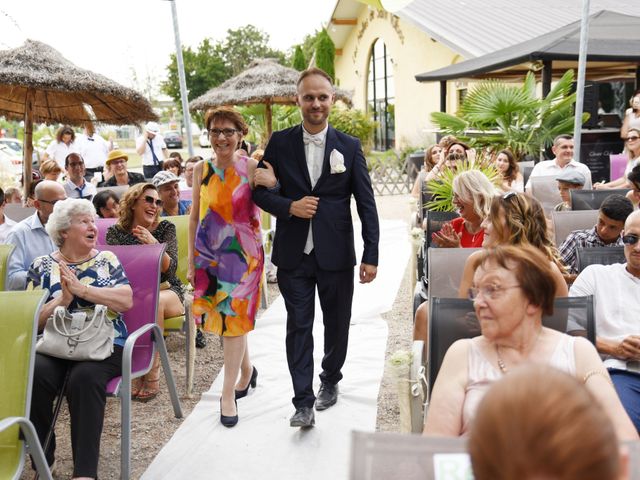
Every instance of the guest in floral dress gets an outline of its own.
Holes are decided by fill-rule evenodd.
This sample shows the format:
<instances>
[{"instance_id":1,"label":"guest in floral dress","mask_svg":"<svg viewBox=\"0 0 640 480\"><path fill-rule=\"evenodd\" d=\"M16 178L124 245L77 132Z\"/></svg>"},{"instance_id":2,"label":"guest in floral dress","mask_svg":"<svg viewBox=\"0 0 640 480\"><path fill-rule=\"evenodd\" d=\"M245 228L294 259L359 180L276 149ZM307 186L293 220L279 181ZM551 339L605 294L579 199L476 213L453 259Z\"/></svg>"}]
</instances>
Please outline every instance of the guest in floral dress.
<instances>
[{"instance_id":1,"label":"guest in floral dress","mask_svg":"<svg viewBox=\"0 0 640 480\"><path fill-rule=\"evenodd\" d=\"M221 423L230 428L239 421L235 400L246 395L250 387L256 387L257 371L250 361L246 334L253 329L260 300L260 288L264 259L261 236L259 208L252 202L251 193L255 180L268 187L274 186L276 182L271 172L265 169L255 177L257 162L237 151L249 129L241 115L230 107L207 111L205 119L215 157L199 162L194 169L194 191L189 230L189 279L195 289L193 310L195 315L206 315L205 329L223 336L224 356L224 381L220 406Z\"/></svg>"}]
</instances>

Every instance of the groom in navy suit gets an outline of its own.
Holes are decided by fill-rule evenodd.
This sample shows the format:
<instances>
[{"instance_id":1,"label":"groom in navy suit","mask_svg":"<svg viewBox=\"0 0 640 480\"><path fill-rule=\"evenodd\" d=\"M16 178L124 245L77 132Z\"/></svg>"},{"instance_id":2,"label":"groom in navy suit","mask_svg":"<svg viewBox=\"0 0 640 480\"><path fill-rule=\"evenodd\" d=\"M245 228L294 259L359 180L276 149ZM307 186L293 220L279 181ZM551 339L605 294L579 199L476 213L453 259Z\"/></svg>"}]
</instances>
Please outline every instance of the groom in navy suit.
<instances>
[{"instance_id":1,"label":"groom in navy suit","mask_svg":"<svg viewBox=\"0 0 640 480\"><path fill-rule=\"evenodd\" d=\"M370 282L376 278L378 258L379 224L371 182L359 140L334 129L327 121L334 99L334 90L331 78L323 70L312 68L301 73L297 86L297 102L303 118L303 124L272 134L259 167L272 169L279 182L279 189L254 188L253 197L256 205L278 217L271 261L278 267L278 284L287 308L286 352L294 390L293 404L296 410L290 421L291 427L312 427L315 422L314 409L323 410L335 404L338 396L338 383L342 378L341 370L346 357L354 284L354 267L356 263L353 226L350 204L353 195L361 222L364 247L359 274L361 284ZM324 331L324 356L322 361L321 386L316 400L312 386L314 366L312 334L316 287L323 315Z\"/></svg>"}]
</instances>

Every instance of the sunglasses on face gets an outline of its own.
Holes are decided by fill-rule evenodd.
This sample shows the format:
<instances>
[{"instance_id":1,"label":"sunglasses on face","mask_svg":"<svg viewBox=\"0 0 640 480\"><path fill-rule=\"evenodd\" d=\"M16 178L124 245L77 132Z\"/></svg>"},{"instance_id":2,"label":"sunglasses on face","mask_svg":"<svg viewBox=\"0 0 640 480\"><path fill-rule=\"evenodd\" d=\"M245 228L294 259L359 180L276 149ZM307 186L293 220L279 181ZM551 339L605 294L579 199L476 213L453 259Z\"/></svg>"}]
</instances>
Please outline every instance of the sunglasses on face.
<instances>
[{"instance_id":1,"label":"sunglasses on face","mask_svg":"<svg viewBox=\"0 0 640 480\"><path fill-rule=\"evenodd\" d=\"M638 235L632 234L628 234L630 235L624 235L622 238L622 242L627 246L632 246L636 244L639 240L640 238Z\"/></svg>"},{"instance_id":2,"label":"sunglasses on face","mask_svg":"<svg viewBox=\"0 0 640 480\"><path fill-rule=\"evenodd\" d=\"M505 201L517 196L517 192L513 191L510 191L508 192L502 196L502 200Z\"/></svg>"},{"instance_id":3,"label":"sunglasses on face","mask_svg":"<svg viewBox=\"0 0 640 480\"><path fill-rule=\"evenodd\" d=\"M159 199L155 199L154 197L150 196L147 196L143 197L144 202L148 204L153 206L155 204L156 207L161 208L163 205L163 201Z\"/></svg>"},{"instance_id":4,"label":"sunglasses on face","mask_svg":"<svg viewBox=\"0 0 640 480\"><path fill-rule=\"evenodd\" d=\"M634 141L639 139L640 137L640 136L630 136L626 138L625 141Z\"/></svg>"}]
</instances>

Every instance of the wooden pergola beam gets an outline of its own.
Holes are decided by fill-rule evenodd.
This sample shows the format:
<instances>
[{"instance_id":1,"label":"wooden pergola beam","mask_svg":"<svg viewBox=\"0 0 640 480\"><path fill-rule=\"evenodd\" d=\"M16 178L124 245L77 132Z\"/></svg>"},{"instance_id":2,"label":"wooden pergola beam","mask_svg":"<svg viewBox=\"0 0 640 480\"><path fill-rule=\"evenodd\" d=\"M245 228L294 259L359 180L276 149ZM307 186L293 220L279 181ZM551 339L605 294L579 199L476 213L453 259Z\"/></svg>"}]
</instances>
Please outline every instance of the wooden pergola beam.
<instances>
[{"instance_id":1,"label":"wooden pergola beam","mask_svg":"<svg viewBox=\"0 0 640 480\"><path fill-rule=\"evenodd\" d=\"M331 18L331 23L338 26L340 25L344 25L353 26L357 25L357 19L355 18L341 19L335 18Z\"/></svg>"}]
</instances>

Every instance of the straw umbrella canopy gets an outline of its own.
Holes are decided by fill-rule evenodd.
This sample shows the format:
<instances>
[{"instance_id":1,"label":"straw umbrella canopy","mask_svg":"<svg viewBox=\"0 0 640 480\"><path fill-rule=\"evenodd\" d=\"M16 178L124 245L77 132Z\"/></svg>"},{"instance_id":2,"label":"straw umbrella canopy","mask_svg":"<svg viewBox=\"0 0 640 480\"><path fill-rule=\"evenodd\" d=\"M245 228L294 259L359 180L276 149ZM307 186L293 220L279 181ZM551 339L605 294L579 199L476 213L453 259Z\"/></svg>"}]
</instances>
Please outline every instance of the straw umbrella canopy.
<instances>
[{"instance_id":1,"label":"straw umbrella canopy","mask_svg":"<svg viewBox=\"0 0 640 480\"><path fill-rule=\"evenodd\" d=\"M158 119L150 104L142 95L111 80L104 76L78 67L66 59L55 49L39 41L28 40L18 48L0 51L0 115L13 119L24 120L25 133L24 142L23 174L25 189L28 188L31 178L32 139L33 123L62 123L74 125L85 125L95 122L99 122L117 125L129 124Z\"/></svg>"},{"instance_id":2,"label":"straw umbrella canopy","mask_svg":"<svg viewBox=\"0 0 640 480\"><path fill-rule=\"evenodd\" d=\"M246 70L190 102L190 111L204 110L213 107L228 105L266 104L267 141L270 137L272 132L272 104L292 105L296 104L297 82L300 72L294 69L279 65L275 59L257 59L252 62ZM351 105L351 94L341 89L336 89L336 99Z\"/></svg>"}]
</instances>

